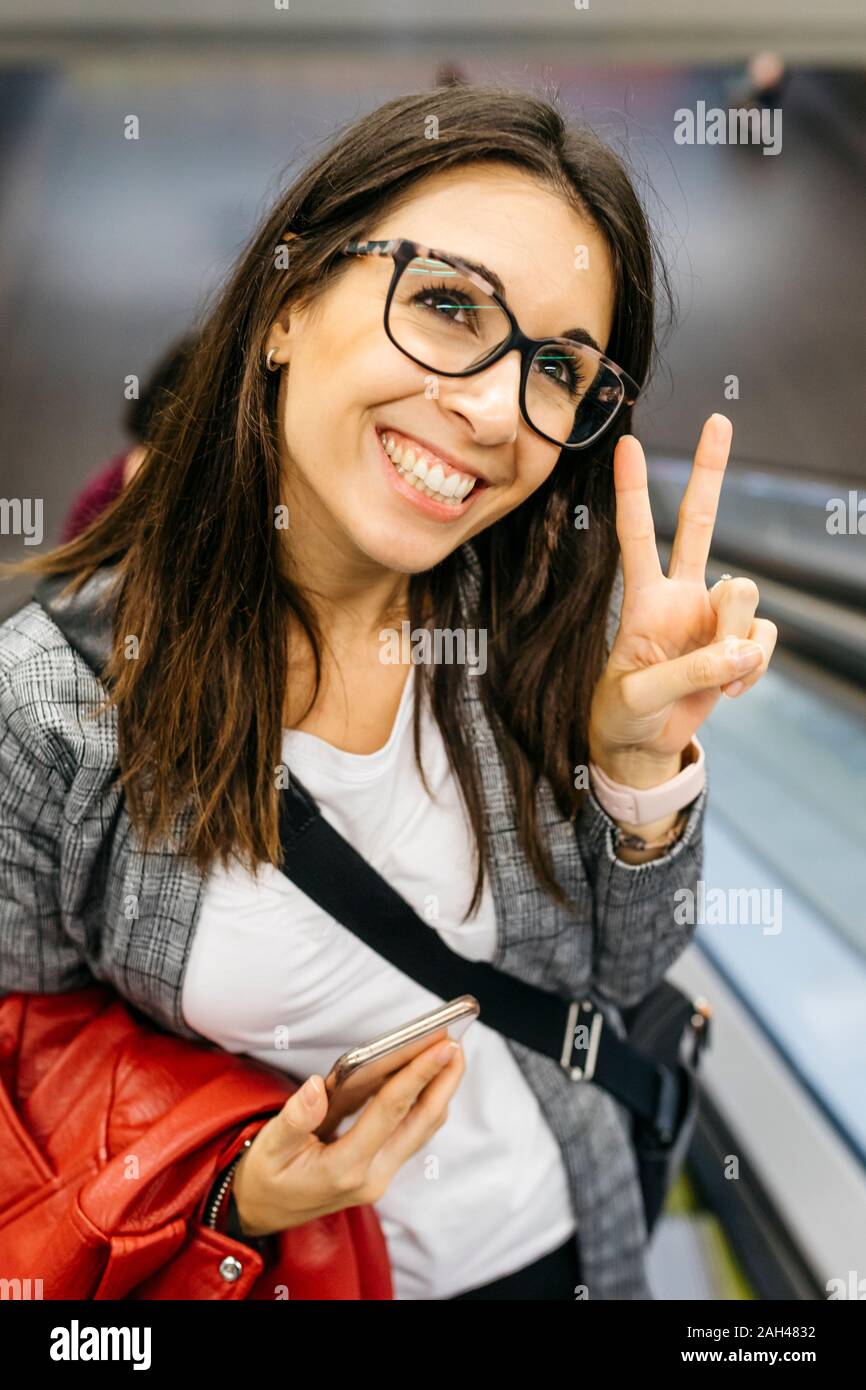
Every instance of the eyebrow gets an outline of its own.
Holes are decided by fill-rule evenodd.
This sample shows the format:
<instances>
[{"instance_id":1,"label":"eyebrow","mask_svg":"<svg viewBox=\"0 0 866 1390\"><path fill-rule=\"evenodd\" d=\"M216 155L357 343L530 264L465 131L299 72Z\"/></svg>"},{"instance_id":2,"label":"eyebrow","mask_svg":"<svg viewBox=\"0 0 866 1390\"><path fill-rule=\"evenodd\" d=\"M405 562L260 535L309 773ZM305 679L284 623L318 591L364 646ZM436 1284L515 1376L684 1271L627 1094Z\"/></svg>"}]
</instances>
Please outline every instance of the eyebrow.
<instances>
[{"instance_id":1,"label":"eyebrow","mask_svg":"<svg viewBox=\"0 0 866 1390\"><path fill-rule=\"evenodd\" d=\"M504 285L500 277L492 270L482 263L475 262L460 254L454 253L456 257L477 274L488 280L500 296L507 301L507 297ZM579 344L590 347L602 354L602 349L591 334L586 329L579 327L574 327L549 336L554 337L566 338Z\"/></svg>"}]
</instances>

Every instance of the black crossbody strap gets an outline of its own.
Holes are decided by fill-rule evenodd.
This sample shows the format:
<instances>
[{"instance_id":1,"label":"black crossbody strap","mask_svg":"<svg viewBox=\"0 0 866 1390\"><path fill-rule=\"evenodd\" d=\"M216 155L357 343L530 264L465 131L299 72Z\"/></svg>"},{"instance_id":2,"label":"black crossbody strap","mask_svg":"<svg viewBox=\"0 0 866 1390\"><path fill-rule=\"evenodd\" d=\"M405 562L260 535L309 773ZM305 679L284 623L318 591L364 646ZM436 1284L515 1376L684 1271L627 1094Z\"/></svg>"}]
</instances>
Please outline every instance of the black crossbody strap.
<instances>
[{"instance_id":1,"label":"black crossbody strap","mask_svg":"<svg viewBox=\"0 0 866 1390\"><path fill-rule=\"evenodd\" d=\"M360 854L323 818L313 797L292 774L290 787L281 794L280 827L284 874L325 911L401 971L445 1001L466 993L476 996L481 1007L481 1021L498 1032L561 1063L574 1079L592 1080L652 1126L665 1144L674 1135L679 1105L679 1078L667 1067L655 1063L618 1037L591 1000L571 1001L480 962L469 961L452 951L441 938Z\"/></svg>"}]
</instances>

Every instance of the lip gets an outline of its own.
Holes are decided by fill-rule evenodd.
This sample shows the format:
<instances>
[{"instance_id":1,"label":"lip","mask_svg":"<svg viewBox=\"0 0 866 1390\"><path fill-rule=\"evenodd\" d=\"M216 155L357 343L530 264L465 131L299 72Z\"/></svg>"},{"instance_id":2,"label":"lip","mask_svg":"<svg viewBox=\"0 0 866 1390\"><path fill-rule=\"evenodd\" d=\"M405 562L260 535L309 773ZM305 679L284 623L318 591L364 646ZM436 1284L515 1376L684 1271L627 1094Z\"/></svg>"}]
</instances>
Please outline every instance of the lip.
<instances>
[{"instance_id":1,"label":"lip","mask_svg":"<svg viewBox=\"0 0 866 1390\"><path fill-rule=\"evenodd\" d=\"M384 450L381 435L390 432L387 426L376 426L374 431L379 459L391 486L420 512L432 519L443 521L453 521L463 516L471 508L477 497L488 485L475 470L467 468L440 449L428 444L418 436L405 434L405 438L414 440L433 454L460 471L478 479L472 490L464 501L456 505L437 501L420 492L403 479ZM395 429L394 433L403 434Z\"/></svg>"},{"instance_id":2,"label":"lip","mask_svg":"<svg viewBox=\"0 0 866 1390\"><path fill-rule=\"evenodd\" d=\"M383 426L376 426L377 432L381 435L392 432L413 441L430 453L463 474L474 477L486 484L486 480L477 468L472 467L456 457L449 454L439 446L419 436L412 435L393 427Z\"/></svg>"}]
</instances>

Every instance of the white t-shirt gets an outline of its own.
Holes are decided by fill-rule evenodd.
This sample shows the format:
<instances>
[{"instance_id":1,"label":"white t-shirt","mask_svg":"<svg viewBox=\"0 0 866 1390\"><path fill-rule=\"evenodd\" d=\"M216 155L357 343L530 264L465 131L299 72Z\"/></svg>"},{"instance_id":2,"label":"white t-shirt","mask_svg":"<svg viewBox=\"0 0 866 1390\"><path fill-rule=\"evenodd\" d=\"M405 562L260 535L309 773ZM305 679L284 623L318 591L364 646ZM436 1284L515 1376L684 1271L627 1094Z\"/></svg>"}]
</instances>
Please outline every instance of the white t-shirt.
<instances>
[{"instance_id":1,"label":"white t-shirt","mask_svg":"<svg viewBox=\"0 0 866 1390\"><path fill-rule=\"evenodd\" d=\"M272 865L262 865L258 882L236 862L228 872L219 865L209 874L183 985L182 1008L187 1024L229 1051L249 1054L302 1080L314 1072L324 1077L342 1052L423 1013L442 1002L338 924ZM575 1229L565 1165L536 1098L502 1036L477 1019L462 1037L466 1068L444 1125L399 1169L376 1208L388 1246L396 1299L445 1299L513 1272L561 1245ZM422 712L422 760L435 800L424 791L414 761L411 714L416 671L411 666L392 731L384 747L366 756L345 752L308 733L284 729L282 757L316 799L325 817L393 886L458 955L491 961L495 946L495 916L488 884L477 916L461 924L472 890L470 835L459 787L450 770L440 732L426 704ZM350 1115L339 1128L340 1134L358 1118Z\"/></svg>"}]
</instances>

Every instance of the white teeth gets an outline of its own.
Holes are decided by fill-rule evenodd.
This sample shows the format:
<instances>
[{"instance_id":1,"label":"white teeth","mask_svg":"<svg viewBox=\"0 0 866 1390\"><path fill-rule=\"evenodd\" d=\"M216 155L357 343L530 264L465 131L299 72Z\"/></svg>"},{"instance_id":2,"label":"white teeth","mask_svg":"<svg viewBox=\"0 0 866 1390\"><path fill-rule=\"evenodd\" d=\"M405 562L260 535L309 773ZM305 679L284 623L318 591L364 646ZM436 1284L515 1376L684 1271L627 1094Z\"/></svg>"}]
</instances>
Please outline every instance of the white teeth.
<instances>
[{"instance_id":1,"label":"white teeth","mask_svg":"<svg viewBox=\"0 0 866 1390\"><path fill-rule=\"evenodd\" d=\"M441 465L437 462L431 466L410 446L404 447L396 442L391 435L380 436L384 450L402 477L418 491L437 500L456 505L463 501L472 489L476 481L473 477L455 472L446 475Z\"/></svg>"}]
</instances>

